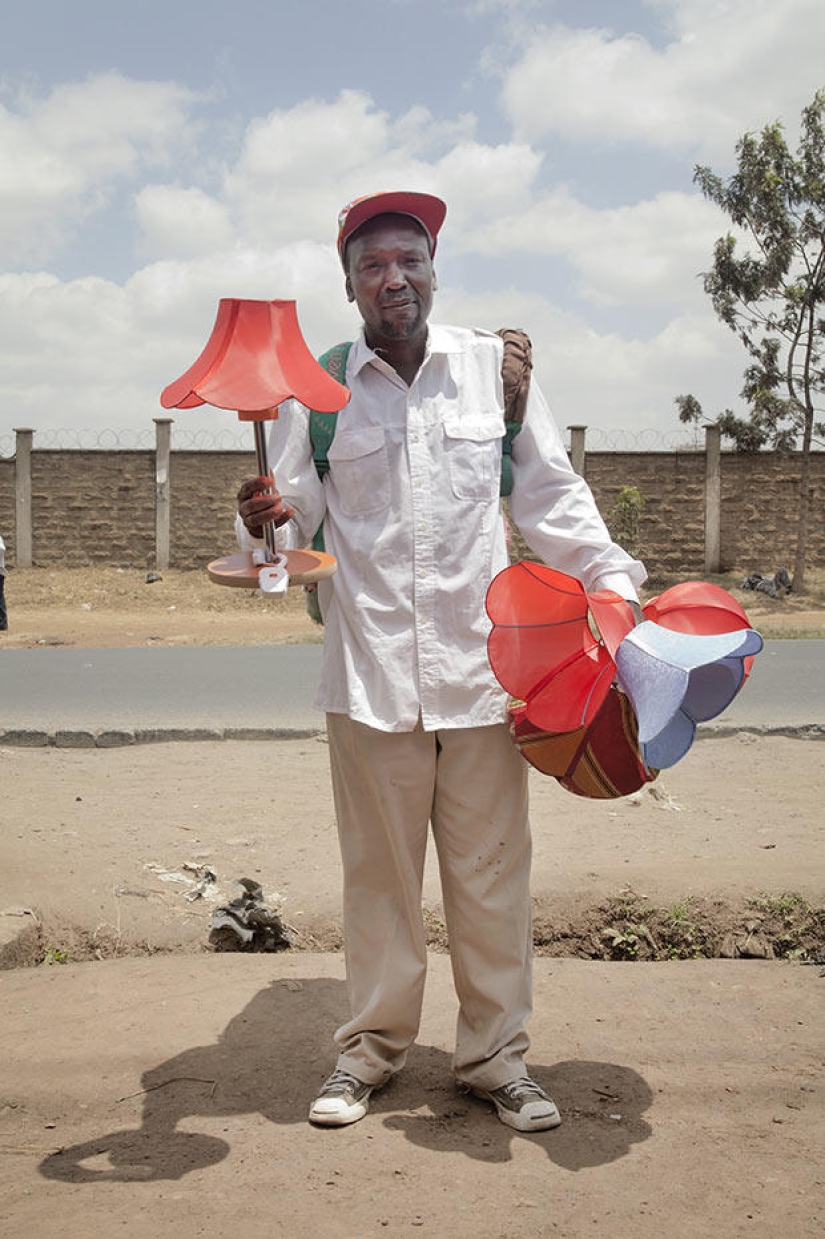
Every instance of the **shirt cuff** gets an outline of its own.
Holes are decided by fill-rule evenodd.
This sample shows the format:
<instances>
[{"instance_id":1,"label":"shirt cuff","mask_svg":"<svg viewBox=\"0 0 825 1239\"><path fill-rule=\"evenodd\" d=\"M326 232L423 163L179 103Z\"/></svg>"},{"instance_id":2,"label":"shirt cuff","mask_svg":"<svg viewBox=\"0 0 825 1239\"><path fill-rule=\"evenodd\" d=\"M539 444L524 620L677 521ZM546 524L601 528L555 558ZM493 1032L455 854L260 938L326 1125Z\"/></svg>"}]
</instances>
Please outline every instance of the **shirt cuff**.
<instances>
[{"instance_id":1,"label":"shirt cuff","mask_svg":"<svg viewBox=\"0 0 825 1239\"><path fill-rule=\"evenodd\" d=\"M640 599L632 581L627 574L619 572L611 572L599 576L587 592L595 592L599 590L611 590L626 600L639 603Z\"/></svg>"}]
</instances>

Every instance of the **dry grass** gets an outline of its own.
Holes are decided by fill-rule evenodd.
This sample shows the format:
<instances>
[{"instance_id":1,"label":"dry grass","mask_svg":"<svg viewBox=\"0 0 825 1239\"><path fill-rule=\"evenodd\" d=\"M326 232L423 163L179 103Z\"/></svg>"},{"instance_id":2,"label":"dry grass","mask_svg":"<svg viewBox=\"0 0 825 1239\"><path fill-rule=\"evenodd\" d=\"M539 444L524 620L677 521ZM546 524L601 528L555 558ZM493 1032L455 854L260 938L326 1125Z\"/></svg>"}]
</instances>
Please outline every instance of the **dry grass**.
<instances>
[{"instance_id":1,"label":"dry grass","mask_svg":"<svg viewBox=\"0 0 825 1239\"><path fill-rule=\"evenodd\" d=\"M741 584L746 574L735 572L708 576L704 579L725 589L738 601L747 614L752 625L767 638L825 638L825 569L812 568L807 571L806 592L799 595L791 594L781 599L773 599L762 593L742 589ZM661 576L648 583L647 596L652 596L687 578L676 576Z\"/></svg>"},{"instance_id":2,"label":"dry grass","mask_svg":"<svg viewBox=\"0 0 825 1239\"><path fill-rule=\"evenodd\" d=\"M306 614L303 589L292 589L282 600L263 596L259 591L214 585L204 571L163 570L160 580L149 582L145 570L93 567L85 568L37 568L9 573L6 588L9 613L9 632L3 635L6 646L67 645L110 646L144 644L265 644L321 640L321 632Z\"/></svg>"}]
</instances>

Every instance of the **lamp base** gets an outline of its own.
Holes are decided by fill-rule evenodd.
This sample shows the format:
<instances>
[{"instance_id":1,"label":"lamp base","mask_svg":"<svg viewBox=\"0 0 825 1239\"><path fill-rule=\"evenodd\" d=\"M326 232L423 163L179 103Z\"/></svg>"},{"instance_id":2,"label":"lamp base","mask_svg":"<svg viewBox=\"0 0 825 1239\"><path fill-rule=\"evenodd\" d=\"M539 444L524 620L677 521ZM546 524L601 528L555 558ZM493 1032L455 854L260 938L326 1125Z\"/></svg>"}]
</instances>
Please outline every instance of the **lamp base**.
<instances>
[{"instance_id":1,"label":"lamp base","mask_svg":"<svg viewBox=\"0 0 825 1239\"><path fill-rule=\"evenodd\" d=\"M207 565L207 572L211 581L221 585L254 589L259 587L259 575L263 566L253 561L252 553L241 552L213 561ZM333 555L308 549L282 552L286 555L290 586L307 585L333 575L337 567L337 561Z\"/></svg>"}]
</instances>

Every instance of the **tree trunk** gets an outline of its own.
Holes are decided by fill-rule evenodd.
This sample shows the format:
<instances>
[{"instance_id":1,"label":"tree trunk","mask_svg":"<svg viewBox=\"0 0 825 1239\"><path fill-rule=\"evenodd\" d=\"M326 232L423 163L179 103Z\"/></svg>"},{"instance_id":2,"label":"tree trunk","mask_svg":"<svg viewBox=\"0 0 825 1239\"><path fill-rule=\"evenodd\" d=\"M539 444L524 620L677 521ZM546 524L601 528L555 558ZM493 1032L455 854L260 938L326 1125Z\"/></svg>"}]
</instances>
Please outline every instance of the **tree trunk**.
<instances>
[{"instance_id":1,"label":"tree trunk","mask_svg":"<svg viewBox=\"0 0 825 1239\"><path fill-rule=\"evenodd\" d=\"M806 411L801 456L799 505L798 514L796 552L792 585L794 593L805 593L805 566L807 550L809 503L810 479L810 458L814 411L810 406Z\"/></svg>"}]
</instances>

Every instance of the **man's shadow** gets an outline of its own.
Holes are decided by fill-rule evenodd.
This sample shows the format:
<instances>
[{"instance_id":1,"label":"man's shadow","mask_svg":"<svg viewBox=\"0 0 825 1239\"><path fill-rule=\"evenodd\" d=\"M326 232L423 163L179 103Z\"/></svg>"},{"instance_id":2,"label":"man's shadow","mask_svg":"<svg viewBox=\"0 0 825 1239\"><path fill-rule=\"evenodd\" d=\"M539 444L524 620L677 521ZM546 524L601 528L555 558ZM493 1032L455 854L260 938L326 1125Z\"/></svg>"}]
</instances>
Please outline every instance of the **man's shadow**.
<instances>
[{"instance_id":1,"label":"man's shadow","mask_svg":"<svg viewBox=\"0 0 825 1239\"><path fill-rule=\"evenodd\" d=\"M330 1034L346 1017L347 1002L345 982L328 978L308 978L300 980L277 980L256 994L241 1012L233 1017L215 1044L190 1048L146 1071L141 1078L143 1105L141 1125L138 1129L116 1131L50 1155L38 1167L45 1177L73 1182L152 1180L176 1180L195 1170L218 1163L228 1155L231 1146L221 1138L178 1130L178 1124L191 1116L228 1116L259 1112L275 1124L293 1124L306 1121L310 1096L333 1065Z\"/></svg>"},{"instance_id":2,"label":"man's shadow","mask_svg":"<svg viewBox=\"0 0 825 1239\"><path fill-rule=\"evenodd\" d=\"M230 1023L215 1044L191 1048L145 1072L141 1079L143 1108L140 1128L115 1131L45 1157L39 1169L46 1178L73 1182L174 1180L223 1160L231 1152L228 1142L216 1137L177 1129L180 1123L194 1116L217 1117L259 1113L271 1123L287 1126L306 1122L310 1098L334 1062L329 1032L347 1017L345 982L326 977L276 981L260 991ZM628 1153L632 1144L650 1136L650 1126L640 1117L652 1102L651 1090L637 1072L614 1064L573 1061L547 1066L531 1066L534 1076L556 1098L564 1118L562 1128L527 1138L541 1140L551 1161L573 1170L614 1160ZM437 1047L416 1045L403 1072L371 1100L369 1120L402 1132L413 1144L436 1151L455 1150L479 1161L498 1162L510 1160L512 1139L524 1139L495 1120L489 1104L459 1093L453 1083L450 1055ZM330 1133L321 1131L318 1139L330 1139Z\"/></svg>"},{"instance_id":3,"label":"man's shadow","mask_svg":"<svg viewBox=\"0 0 825 1239\"><path fill-rule=\"evenodd\" d=\"M608 1062L569 1060L545 1066L530 1059L529 1073L555 1100L563 1117L560 1128L527 1135L515 1132L495 1119L492 1104L456 1090L452 1080L450 1055L435 1047L416 1045L410 1054L406 1068L392 1085L393 1099L385 1098L393 1112L384 1119L385 1127L403 1132L410 1142L433 1151L456 1150L475 1160L497 1164L511 1160L513 1142L526 1139L541 1145L550 1161L571 1172L611 1162L629 1154L633 1145L649 1138L653 1130L643 1116L653 1102L653 1092L643 1077L630 1067ZM378 1093L371 1105L371 1113L380 1111L384 1094ZM426 1112L422 1114L422 1098L426 1098Z\"/></svg>"}]
</instances>

